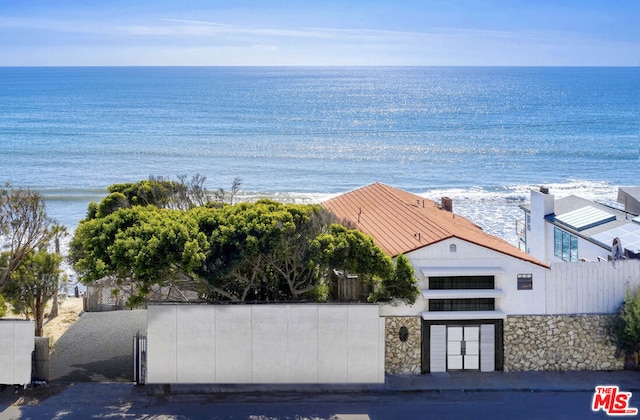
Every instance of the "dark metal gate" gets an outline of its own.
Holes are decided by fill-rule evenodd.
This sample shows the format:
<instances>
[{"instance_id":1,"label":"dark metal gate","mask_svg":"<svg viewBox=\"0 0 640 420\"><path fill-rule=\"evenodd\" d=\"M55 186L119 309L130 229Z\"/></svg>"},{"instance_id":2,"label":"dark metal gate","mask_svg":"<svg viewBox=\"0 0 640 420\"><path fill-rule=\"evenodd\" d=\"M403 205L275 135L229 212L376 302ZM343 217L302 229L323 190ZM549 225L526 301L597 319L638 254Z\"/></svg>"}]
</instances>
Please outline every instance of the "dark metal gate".
<instances>
[{"instance_id":1,"label":"dark metal gate","mask_svg":"<svg viewBox=\"0 0 640 420\"><path fill-rule=\"evenodd\" d=\"M134 338L134 349L133 353L134 357L134 382L139 385L146 384L146 366L147 344L147 339L146 335L141 335L139 332Z\"/></svg>"}]
</instances>

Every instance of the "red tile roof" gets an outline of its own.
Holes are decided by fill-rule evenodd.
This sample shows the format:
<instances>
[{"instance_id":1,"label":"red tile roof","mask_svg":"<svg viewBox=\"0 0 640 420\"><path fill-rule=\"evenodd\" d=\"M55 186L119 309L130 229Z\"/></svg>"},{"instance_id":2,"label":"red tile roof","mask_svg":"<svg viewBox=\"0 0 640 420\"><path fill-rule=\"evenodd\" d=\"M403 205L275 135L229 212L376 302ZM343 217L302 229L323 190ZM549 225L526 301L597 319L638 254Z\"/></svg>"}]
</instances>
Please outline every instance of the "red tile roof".
<instances>
[{"instance_id":1,"label":"red tile roof","mask_svg":"<svg viewBox=\"0 0 640 420\"><path fill-rule=\"evenodd\" d=\"M413 251L449 238L458 238L495 251L548 268L547 265L500 238L487 234L477 225L463 217L442 209L435 202L405 191L397 189L381 183L374 183L322 202L322 205L334 215L338 221L348 227L357 229L373 237L374 241L384 252L393 257Z\"/></svg>"}]
</instances>

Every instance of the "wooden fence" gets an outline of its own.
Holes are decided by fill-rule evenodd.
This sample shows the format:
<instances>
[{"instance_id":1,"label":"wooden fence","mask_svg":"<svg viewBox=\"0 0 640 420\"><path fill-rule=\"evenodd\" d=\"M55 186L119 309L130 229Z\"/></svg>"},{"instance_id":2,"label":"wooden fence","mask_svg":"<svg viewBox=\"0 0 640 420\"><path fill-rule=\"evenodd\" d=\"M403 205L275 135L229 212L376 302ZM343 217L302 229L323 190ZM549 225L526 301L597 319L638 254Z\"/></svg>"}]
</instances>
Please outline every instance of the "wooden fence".
<instances>
[{"instance_id":1,"label":"wooden fence","mask_svg":"<svg viewBox=\"0 0 640 420\"><path fill-rule=\"evenodd\" d=\"M640 286L640 260L624 260L615 262L609 261L597 262L555 263L551 265L551 269L546 275L546 311L548 315L561 314L593 314L616 313L623 301L627 292Z\"/></svg>"}]
</instances>

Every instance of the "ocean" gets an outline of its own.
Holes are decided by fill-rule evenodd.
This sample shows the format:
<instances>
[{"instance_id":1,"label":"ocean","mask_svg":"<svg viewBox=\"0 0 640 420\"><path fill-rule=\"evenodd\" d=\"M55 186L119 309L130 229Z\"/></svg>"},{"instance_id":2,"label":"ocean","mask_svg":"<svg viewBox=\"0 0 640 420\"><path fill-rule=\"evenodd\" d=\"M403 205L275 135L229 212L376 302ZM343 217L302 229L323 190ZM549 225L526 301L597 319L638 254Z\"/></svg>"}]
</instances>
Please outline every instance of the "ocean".
<instances>
[{"instance_id":1,"label":"ocean","mask_svg":"<svg viewBox=\"0 0 640 420\"><path fill-rule=\"evenodd\" d=\"M615 205L617 185L639 185L640 125L640 68L585 68L309 67L86 67L1 67L0 72L0 181L40 191L46 197L48 213L72 231L84 216L89 202L104 198L108 185L160 176L205 175L208 189L229 188L234 178L242 178L241 199L267 197L290 202L316 202L379 181L438 201L443 195L453 198L454 211L474 221L487 231L515 244L515 221L524 217L518 205L528 202L530 189L545 185L558 197L573 194Z\"/></svg>"}]
</instances>

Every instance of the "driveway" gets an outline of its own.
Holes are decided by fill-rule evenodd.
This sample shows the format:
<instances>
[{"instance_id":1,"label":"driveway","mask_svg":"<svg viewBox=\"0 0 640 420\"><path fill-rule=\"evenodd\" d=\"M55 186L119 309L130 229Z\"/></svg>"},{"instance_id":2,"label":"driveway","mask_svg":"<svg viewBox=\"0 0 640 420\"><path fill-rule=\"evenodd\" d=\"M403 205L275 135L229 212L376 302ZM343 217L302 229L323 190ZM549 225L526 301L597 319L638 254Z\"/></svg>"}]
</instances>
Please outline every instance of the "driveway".
<instances>
[{"instance_id":1,"label":"driveway","mask_svg":"<svg viewBox=\"0 0 640 420\"><path fill-rule=\"evenodd\" d=\"M83 313L80 317L57 341L53 352L50 358L50 382L133 382L133 337L139 332L144 334L146 330L147 318L146 310L123 310L110 312L95 312Z\"/></svg>"}]
</instances>

